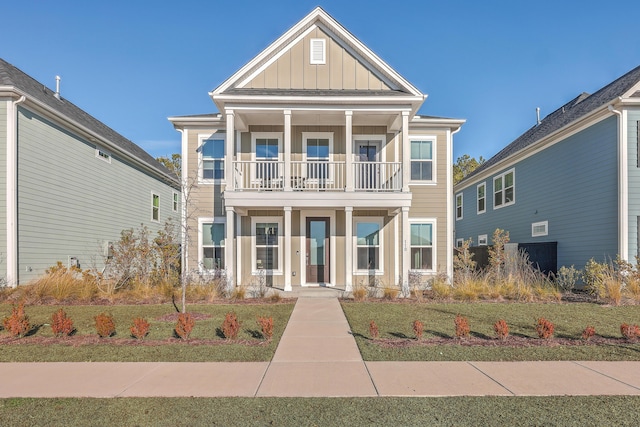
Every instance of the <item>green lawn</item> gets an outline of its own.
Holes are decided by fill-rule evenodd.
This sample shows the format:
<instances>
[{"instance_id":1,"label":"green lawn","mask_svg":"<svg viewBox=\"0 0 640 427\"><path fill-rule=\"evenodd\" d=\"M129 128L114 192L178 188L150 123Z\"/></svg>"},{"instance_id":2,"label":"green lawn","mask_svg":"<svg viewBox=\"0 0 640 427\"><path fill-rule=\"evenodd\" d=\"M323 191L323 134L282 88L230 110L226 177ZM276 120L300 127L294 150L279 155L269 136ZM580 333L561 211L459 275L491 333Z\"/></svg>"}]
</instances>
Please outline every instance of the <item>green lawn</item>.
<instances>
[{"instance_id":1,"label":"green lawn","mask_svg":"<svg viewBox=\"0 0 640 427\"><path fill-rule=\"evenodd\" d=\"M492 426L496 425L515 426L640 426L640 397L623 396L563 397L460 397L438 398L217 398L129 398L97 399L0 399L0 417L3 426L33 426L48 425L81 426L190 426L194 425L247 426L348 426L352 427L376 425L385 426Z\"/></svg>"},{"instance_id":2,"label":"green lawn","mask_svg":"<svg viewBox=\"0 0 640 427\"><path fill-rule=\"evenodd\" d=\"M449 360L460 361L471 360L478 361L505 360L509 361L530 360L640 360L640 344L623 342L610 345L546 346L536 346L519 348L504 346L490 347L458 345L455 340L451 340L452 345L424 345L401 348L384 348L369 339L369 323L372 319L377 323L381 338L413 338L412 322L418 319L425 324L424 340L435 337L454 337L454 319L457 313L468 318L472 336L494 338L493 324L499 319L505 319L513 336L531 337L532 341L538 339L534 327L537 318L544 317L555 323L555 337L579 339L584 328L588 325L594 326L598 335L605 337L620 337L620 323L640 323L640 306L613 307L584 303L561 304L521 303L445 303L365 302L361 303L343 302L342 306L364 359L371 361L400 360Z\"/></svg>"},{"instance_id":3,"label":"green lawn","mask_svg":"<svg viewBox=\"0 0 640 427\"><path fill-rule=\"evenodd\" d=\"M89 344L76 346L57 344L42 345L30 343L31 337L19 339L19 344L0 345L0 362L103 361L270 361L273 355L293 309L294 303L275 304L229 304L189 305L188 312L211 315L212 317L197 321L191 337L194 342L200 339L216 339L215 345L192 345L172 339L175 321L162 321L157 318L176 312L171 304L159 305L75 306L62 307L72 319L77 330L76 336L95 335L94 317L101 312L113 314L116 325L116 335L112 338L101 339L99 344ZM145 318L152 324L146 340L164 340L167 344L154 346L138 345L112 345L119 338L130 338L129 328L132 324L132 319L139 316ZM49 323L52 315L60 306L27 306L25 311L30 321L36 328L33 338L53 336ZM221 327L225 314L234 310L242 324L239 340L250 341L253 345L229 343L217 335L217 330ZM256 321L257 316L274 317L274 333L272 342L264 343L260 336L260 328ZM10 315L11 305L1 304L0 318ZM0 332L0 336L6 336L5 332Z\"/></svg>"}]
</instances>

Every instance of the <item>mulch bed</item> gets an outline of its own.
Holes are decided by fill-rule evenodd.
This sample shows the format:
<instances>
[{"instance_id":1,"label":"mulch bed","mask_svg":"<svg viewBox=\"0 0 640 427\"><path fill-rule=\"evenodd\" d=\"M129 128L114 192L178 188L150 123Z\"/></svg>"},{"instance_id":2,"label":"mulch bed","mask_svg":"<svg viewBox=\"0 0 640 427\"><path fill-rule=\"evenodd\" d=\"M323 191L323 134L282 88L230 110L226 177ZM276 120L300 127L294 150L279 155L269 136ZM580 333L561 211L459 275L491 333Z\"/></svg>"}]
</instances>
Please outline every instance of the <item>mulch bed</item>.
<instances>
[{"instance_id":1,"label":"mulch bed","mask_svg":"<svg viewBox=\"0 0 640 427\"><path fill-rule=\"evenodd\" d=\"M162 340L156 340L146 339L140 340L132 338L101 338L96 335L73 335L65 337L25 337L21 338L7 337L0 338L0 345L63 345L75 347L88 345L127 346L153 346L176 345L203 346L213 346L237 344L247 346L267 346L271 341L261 340L254 340L238 339L234 340L218 339L190 339L184 340L177 338L170 338Z\"/></svg>"},{"instance_id":2,"label":"mulch bed","mask_svg":"<svg viewBox=\"0 0 640 427\"><path fill-rule=\"evenodd\" d=\"M622 338L615 338L595 336L588 340L565 338L538 339L529 337L510 336L503 340L496 338L482 338L478 337L456 338L437 337L419 340L407 338L403 339L394 338L369 340L369 343L385 348L404 348L420 346L459 346L470 347L474 346L481 347L501 347L518 348L541 347L579 346L596 345L610 345L635 344L639 341L633 341Z\"/></svg>"}]
</instances>

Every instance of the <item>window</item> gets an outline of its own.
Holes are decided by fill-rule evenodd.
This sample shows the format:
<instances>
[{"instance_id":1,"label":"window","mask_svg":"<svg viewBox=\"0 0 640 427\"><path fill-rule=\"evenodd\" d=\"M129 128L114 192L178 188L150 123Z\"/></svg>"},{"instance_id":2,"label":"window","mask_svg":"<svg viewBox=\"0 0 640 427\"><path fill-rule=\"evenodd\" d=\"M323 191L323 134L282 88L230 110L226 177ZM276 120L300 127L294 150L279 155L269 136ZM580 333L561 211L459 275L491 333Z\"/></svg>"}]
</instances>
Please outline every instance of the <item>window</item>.
<instances>
[{"instance_id":1,"label":"window","mask_svg":"<svg viewBox=\"0 0 640 427\"><path fill-rule=\"evenodd\" d=\"M463 217L463 193L460 193L456 195L455 204L456 202L456 211L455 209L456 215L456 220L461 220Z\"/></svg>"},{"instance_id":2,"label":"window","mask_svg":"<svg viewBox=\"0 0 640 427\"><path fill-rule=\"evenodd\" d=\"M482 183L477 186L477 214L485 213L486 209L486 183Z\"/></svg>"},{"instance_id":3,"label":"window","mask_svg":"<svg viewBox=\"0 0 640 427\"><path fill-rule=\"evenodd\" d=\"M482 235L479 235L478 238L478 245L481 246L486 246L488 243L488 235L486 234Z\"/></svg>"},{"instance_id":4,"label":"window","mask_svg":"<svg viewBox=\"0 0 640 427\"><path fill-rule=\"evenodd\" d=\"M359 218L355 220L356 243L356 270L362 272L382 272L381 259L382 259L381 248L381 238L382 220L373 218Z\"/></svg>"},{"instance_id":5,"label":"window","mask_svg":"<svg viewBox=\"0 0 640 427\"><path fill-rule=\"evenodd\" d=\"M265 270L272 272L282 273L281 262L281 227L282 221L280 217L256 217L252 218L253 230L253 271L256 273Z\"/></svg>"},{"instance_id":6,"label":"window","mask_svg":"<svg viewBox=\"0 0 640 427\"><path fill-rule=\"evenodd\" d=\"M493 182L494 184L494 209L510 205L515 203L514 185L515 187L514 178L514 171L513 169L494 178Z\"/></svg>"},{"instance_id":7,"label":"window","mask_svg":"<svg viewBox=\"0 0 640 427\"><path fill-rule=\"evenodd\" d=\"M326 48L325 50L326 43L326 39L320 39L314 38L310 40L310 64L322 65L326 63Z\"/></svg>"},{"instance_id":8,"label":"window","mask_svg":"<svg viewBox=\"0 0 640 427\"><path fill-rule=\"evenodd\" d=\"M281 173L283 172L279 166L279 162L282 151L281 148L281 134L277 133L253 133L252 140L254 159L256 160L255 171L252 171L252 177L257 180L259 185L267 185L274 186L274 180L282 178Z\"/></svg>"},{"instance_id":9,"label":"window","mask_svg":"<svg viewBox=\"0 0 640 427\"><path fill-rule=\"evenodd\" d=\"M306 180L317 180L319 185L325 180L333 179L330 168L330 163L333 146L333 133L304 133L303 136L306 164ZM304 172L300 174L296 171L293 175L303 176Z\"/></svg>"},{"instance_id":10,"label":"window","mask_svg":"<svg viewBox=\"0 0 640 427\"><path fill-rule=\"evenodd\" d=\"M98 148L96 148L95 151L95 157L105 161L108 163L111 163L111 155L105 151Z\"/></svg>"},{"instance_id":11,"label":"window","mask_svg":"<svg viewBox=\"0 0 640 427\"><path fill-rule=\"evenodd\" d=\"M158 194L152 194L152 220L155 221L159 221L160 198Z\"/></svg>"},{"instance_id":12,"label":"window","mask_svg":"<svg viewBox=\"0 0 640 427\"><path fill-rule=\"evenodd\" d=\"M201 180L219 180L224 179L224 166L225 144L225 139L220 137L211 137L203 140L200 148L201 162Z\"/></svg>"},{"instance_id":13,"label":"window","mask_svg":"<svg viewBox=\"0 0 640 427\"><path fill-rule=\"evenodd\" d=\"M423 222L417 223L415 222L410 224L411 246L411 269L416 270L433 270L433 223L427 222Z\"/></svg>"},{"instance_id":14,"label":"window","mask_svg":"<svg viewBox=\"0 0 640 427\"><path fill-rule=\"evenodd\" d=\"M457 248L461 248L462 247L464 243L464 239L460 238L459 238L457 239L456 240L456 246Z\"/></svg>"},{"instance_id":15,"label":"window","mask_svg":"<svg viewBox=\"0 0 640 427\"><path fill-rule=\"evenodd\" d=\"M433 181L433 141L417 140L411 140L411 181Z\"/></svg>"},{"instance_id":16,"label":"window","mask_svg":"<svg viewBox=\"0 0 640 427\"><path fill-rule=\"evenodd\" d=\"M548 221L542 221L544 222L540 222L532 223L531 227L532 233L532 237L547 236L548 234Z\"/></svg>"},{"instance_id":17,"label":"window","mask_svg":"<svg viewBox=\"0 0 640 427\"><path fill-rule=\"evenodd\" d=\"M214 221L201 223L201 243L200 264L203 270L217 270L225 268L224 248L225 244L225 230L226 224L223 222L215 222Z\"/></svg>"},{"instance_id":18,"label":"window","mask_svg":"<svg viewBox=\"0 0 640 427\"><path fill-rule=\"evenodd\" d=\"M179 193L175 192L173 192L173 197L172 208L173 212L178 212L179 202Z\"/></svg>"}]
</instances>

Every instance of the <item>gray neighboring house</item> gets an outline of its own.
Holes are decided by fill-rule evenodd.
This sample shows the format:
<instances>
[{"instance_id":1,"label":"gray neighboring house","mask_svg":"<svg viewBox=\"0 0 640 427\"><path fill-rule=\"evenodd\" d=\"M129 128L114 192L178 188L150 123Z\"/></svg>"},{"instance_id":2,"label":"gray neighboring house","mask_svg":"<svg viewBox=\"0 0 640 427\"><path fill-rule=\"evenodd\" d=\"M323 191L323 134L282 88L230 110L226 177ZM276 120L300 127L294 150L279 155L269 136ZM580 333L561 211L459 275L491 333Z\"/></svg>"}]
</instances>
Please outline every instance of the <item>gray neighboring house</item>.
<instances>
[{"instance_id":1,"label":"gray neighboring house","mask_svg":"<svg viewBox=\"0 0 640 427\"><path fill-rule=\"evenodd\" d=\"M110 243L118 240L122 230L147 225L153 234L170 218L179 219L180 186L179 179L142 149L70 102L12 65L0 58L0 275L12 286L34 279L59 260L66 265L78 264L81 268L93 267L101 268Z\"/></svg>"},{"instance_id":2,"label":"gray neighboring house","mask_svg":"<svg viewBox=\"0 0 640 427\"><path fill-rule=\"evenodd\" d=\"M574 265L581 269L591 257L600 262L620 256L633 262L640 249L640 150L640 66L592 94L582 93L541 120L454 187L454 213L456 244L471 238L474 246L491 244L491 236L496 227L509 231L512 242L522 244L557 241L557 267Z\"/></svg>"}]
</instances>

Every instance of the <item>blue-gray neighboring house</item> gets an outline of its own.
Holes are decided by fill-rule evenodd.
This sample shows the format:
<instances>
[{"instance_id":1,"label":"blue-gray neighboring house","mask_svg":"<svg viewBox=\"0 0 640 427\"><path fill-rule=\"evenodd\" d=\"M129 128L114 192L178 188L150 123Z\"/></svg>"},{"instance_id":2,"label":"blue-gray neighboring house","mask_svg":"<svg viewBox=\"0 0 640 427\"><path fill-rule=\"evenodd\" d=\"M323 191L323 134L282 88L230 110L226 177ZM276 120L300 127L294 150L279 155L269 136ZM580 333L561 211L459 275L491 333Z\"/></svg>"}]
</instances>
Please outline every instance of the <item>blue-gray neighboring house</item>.
<instances>
[{"instance_id":1,"label":"blue-gray neighboring house","mask_svg":"<svg viewBox=\"0 0 640 427\"><path fill-rule=\"evenodd\" d=\"M497 227L508 231L512 243L524 244L539 243L557 243L557 267L573 265L581 269L592 256L599 262L618 256L633 262L640 249L640 137L640 66L592 94L582 93L541 120L454 187L454 216L456 245L470 238L473 246L491 245L492 234Z\"/></svg>"},{"instance_id":2,"label":"blue-gray neighboring house","mask_svg":"<svg viewBox=\"0 0 640 427\"><path fill-rule=\"evenodd\" d=\"M11 286L31 280L59 261L66 265L101 268L111 243L118 240L123 229L140 227L144 223L154 235L168 218L180 219L180 183L178 178L138 146L76 106L60 95L58 87L55 92L0 58L0 276Z\"/></svg>"}]
</instances>

